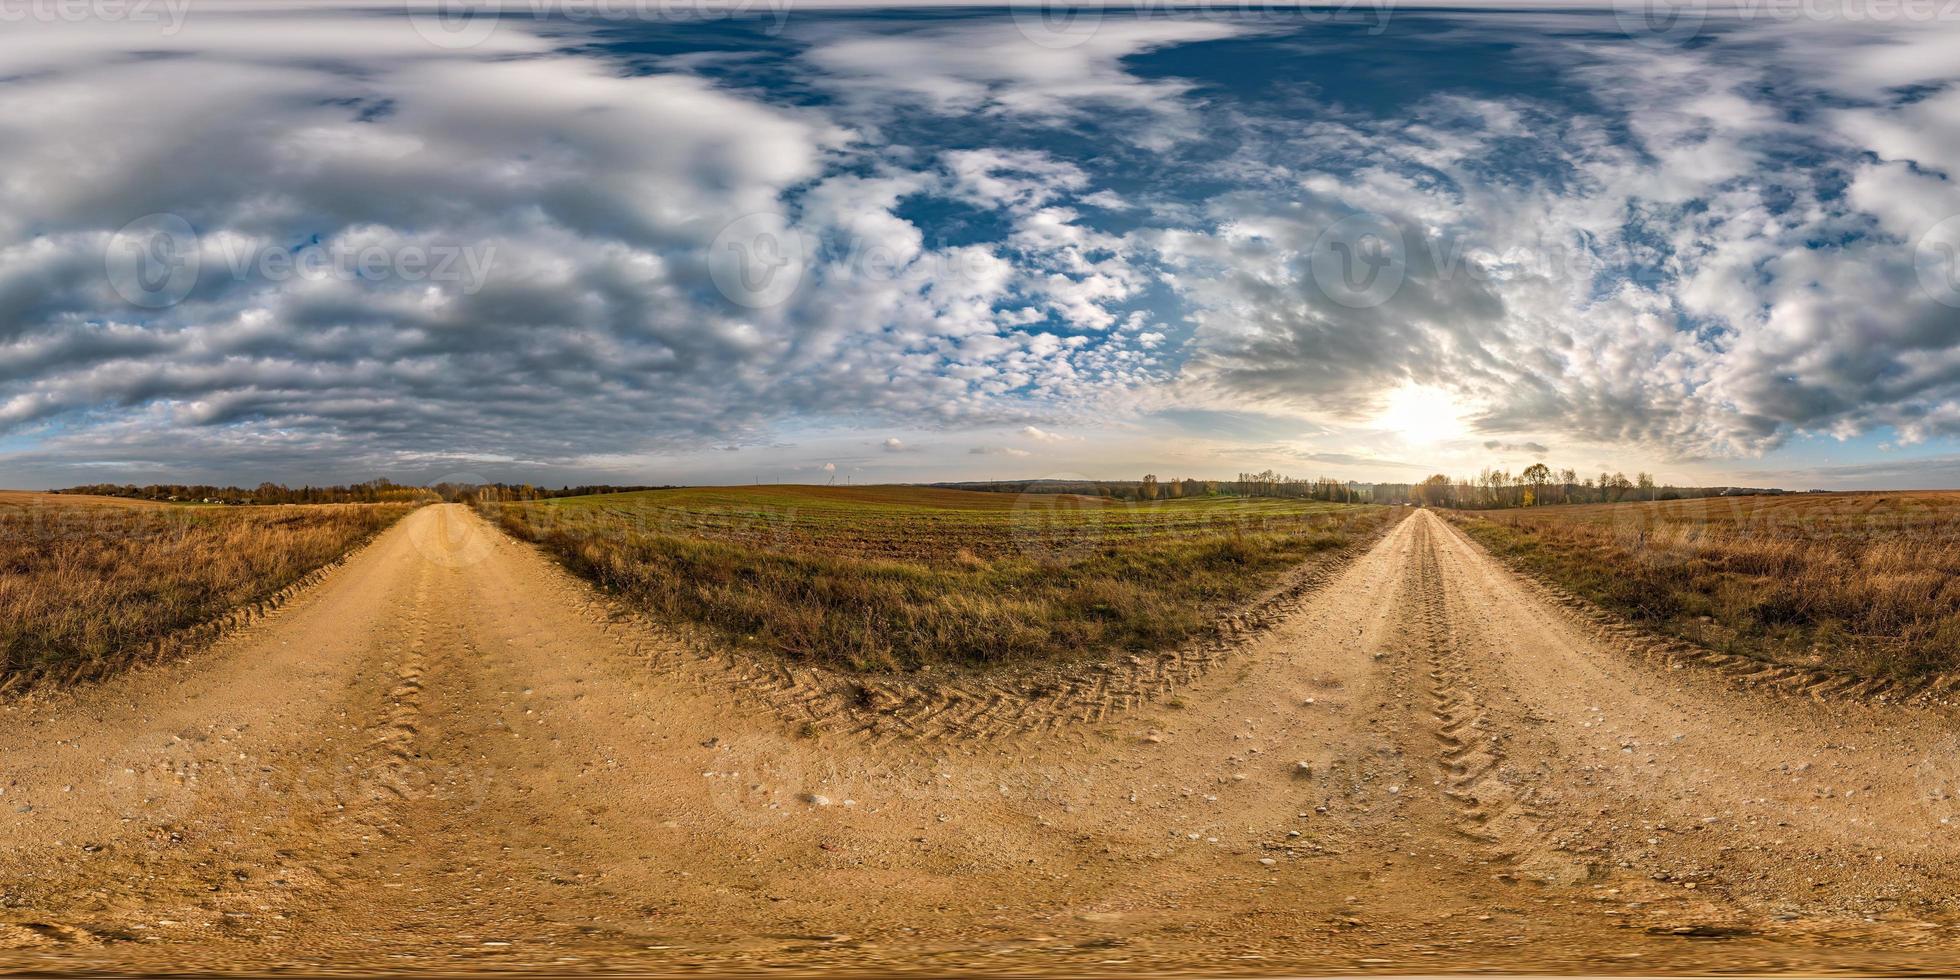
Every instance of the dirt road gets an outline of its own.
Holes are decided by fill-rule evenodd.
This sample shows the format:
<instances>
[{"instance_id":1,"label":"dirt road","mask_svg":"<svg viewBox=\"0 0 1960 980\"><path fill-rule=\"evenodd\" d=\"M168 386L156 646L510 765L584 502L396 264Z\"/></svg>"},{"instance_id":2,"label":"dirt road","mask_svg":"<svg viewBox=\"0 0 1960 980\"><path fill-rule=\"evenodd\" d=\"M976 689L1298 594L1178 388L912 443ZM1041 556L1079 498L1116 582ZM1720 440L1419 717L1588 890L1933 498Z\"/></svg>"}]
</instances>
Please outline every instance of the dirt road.
<instances>
[{"instance_id":1,"label":"dirt road","mask_svg":"<svg viewBox=\"0 0 1960 980\"><path fill-rule=\"evenodd\" d=\"M1715 671L1650 666L1500 567L1430 513L1416 512L1276 627L1173 695L1094 721L991 739L882 739L784 717L722 667L630 622L610 622L585 586L458 506L421 509L278 613L188 662L0 710L0 968L132 971L310 969L735 971L773 964L815 970L1104 974L1203 969L1206 973L1436 972L1474 968L1638 973L1959 967L1960 757L1951 718L1913 708L1832 704L1743 692Z\"/></svg>"}]
</instances>

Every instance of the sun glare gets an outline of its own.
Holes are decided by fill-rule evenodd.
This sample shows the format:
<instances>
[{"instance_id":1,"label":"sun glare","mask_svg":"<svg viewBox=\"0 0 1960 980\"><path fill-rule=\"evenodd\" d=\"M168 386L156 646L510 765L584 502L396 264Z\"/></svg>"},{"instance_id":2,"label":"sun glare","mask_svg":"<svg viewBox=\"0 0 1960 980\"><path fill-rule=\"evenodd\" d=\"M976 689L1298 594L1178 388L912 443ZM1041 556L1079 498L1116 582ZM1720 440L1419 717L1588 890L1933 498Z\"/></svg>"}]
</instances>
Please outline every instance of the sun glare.
<instances>
[{"instance_id":1,"label":"sun glare","mask_svg":"<svg viewBox=\"0 0 1960 980\"><path fill-rule=\"evenodd\" d=\"M1432 444L1464 433L1461 409L1449 393L1439 388L1410 384L1390 392L1387 397L1385 409L1375 420L1375 427L1395 433L1408 443Z\"/></svg>"}]
</instances>

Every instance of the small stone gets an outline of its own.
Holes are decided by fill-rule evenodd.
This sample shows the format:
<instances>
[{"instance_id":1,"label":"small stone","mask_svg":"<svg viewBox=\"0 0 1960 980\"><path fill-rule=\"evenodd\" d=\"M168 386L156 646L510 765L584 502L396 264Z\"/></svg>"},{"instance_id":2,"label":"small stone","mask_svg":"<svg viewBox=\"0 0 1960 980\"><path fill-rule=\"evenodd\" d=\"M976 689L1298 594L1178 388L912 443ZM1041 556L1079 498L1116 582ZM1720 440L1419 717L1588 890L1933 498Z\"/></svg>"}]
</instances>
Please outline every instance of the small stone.
<instances>
[{"instance_id":1,"label":"small stone","mask_svg":"<svg viewBox=\"0 0 1960 980\"><path fill-rule=\"evenodd\" d=\"M1272 858L1260 858L1259 862L1261 865L1270 867L1276 865L1277 861Z\"/></svg>"},{"instance_id":2,"label":"small stone","mask_svg":"<svg viewBox=\"0 0 1960 980\"><path fill-rule=\"evenodd\" d=\"M1313 773L1313 768L1311 763L1307 761L1301 761L1296 763L1294 773L1297 777L1306 778L1310 778Z\"/></svg>"},{"instance_id":3,"label":"small stone","mask_svg":"<svg viewBox=\"0 0 1960 980\"><path fill-rule=\"evenodd\" d=\"M803 801L811 805L821 807L827 807L831 805L832 801L826 796L818 794L807 793L802 796Z\"/></svg>"}]
</instances>

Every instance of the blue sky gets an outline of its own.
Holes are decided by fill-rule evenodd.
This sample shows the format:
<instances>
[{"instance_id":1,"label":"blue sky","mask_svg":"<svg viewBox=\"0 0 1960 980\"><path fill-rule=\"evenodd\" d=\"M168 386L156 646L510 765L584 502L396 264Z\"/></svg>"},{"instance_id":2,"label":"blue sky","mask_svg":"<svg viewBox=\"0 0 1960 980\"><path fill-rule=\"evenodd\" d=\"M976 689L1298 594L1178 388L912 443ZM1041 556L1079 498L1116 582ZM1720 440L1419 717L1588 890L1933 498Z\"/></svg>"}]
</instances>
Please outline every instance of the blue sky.
<instances>
[{"instance_id":1,"label":"blue sky","mask_svg":"<svg viewBox=\"0 0 1960 980\"><path fill-rule=\"evenodd\" d=\"M1676 482L1825 487L1960 485L1960 218L1960 27L1927 10L1878 20L1829 6L1703 12L1659 30L1635 8L1194 7L826 9L747 3L543 5L499 9L337 4L150 7L151 19L27 21L0 41L0 486L162 480L510 479L555 482L863 481L1285 472L1370 480L1528 464L1649 471Z\"/></svg>"}]
</instances>

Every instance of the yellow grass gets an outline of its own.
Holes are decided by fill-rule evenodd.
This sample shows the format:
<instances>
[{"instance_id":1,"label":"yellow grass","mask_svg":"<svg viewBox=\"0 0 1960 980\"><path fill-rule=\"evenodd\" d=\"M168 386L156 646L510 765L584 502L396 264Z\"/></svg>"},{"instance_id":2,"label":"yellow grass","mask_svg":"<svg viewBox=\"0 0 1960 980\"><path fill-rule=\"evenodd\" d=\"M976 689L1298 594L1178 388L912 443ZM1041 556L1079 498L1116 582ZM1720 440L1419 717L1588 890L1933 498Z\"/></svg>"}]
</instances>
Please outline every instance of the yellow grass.
<instances>
[{"instance_id":1,"label":"yellow grass","mask_svg":"<svg viewBox=\"0 0 1960 980\"><path fill-rule=\"evenodd\" d=\"M142 656L167 636L269 596L368 539L412 508L407 504L258 507L175 506L109 498L8 492L0 492L0 689L15 688L43 679L99 676Z\"/></svg>"},{"instance_id":2,"label":"yellow grass","mask_svg":"<svg viewBox=\"0 0 1960 980\"><path fill-rule=\"evenodd\" d=\"M1066 659L1171 646L1206 629L1217 615L1253 597L1291 566L1328 557L1374 536L1396 513L1390 508L1284 500L1217 498L1138 503L1062 495L1020 495L906 487L740 487L656 491L485 505L485 510L515 535L544 544L576 571L659 617L711 626L730 639L808 661L865 669Z\"/></svg>"},{"instance_id":3,"label":"yellow grass","mask_svg":"<svg viewBox=\"0 0 1960 980\"><path fill-rule=\"evenodd\" d=\"M1893 492L1728 498L1560 507L1454 514L1452 519L1494 552L1615 612L1709 647L1783 662L1845 669L1868 676L1914 681L1960 669L1960 492Z\"/></svg>"}]
</instances>

